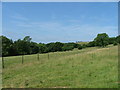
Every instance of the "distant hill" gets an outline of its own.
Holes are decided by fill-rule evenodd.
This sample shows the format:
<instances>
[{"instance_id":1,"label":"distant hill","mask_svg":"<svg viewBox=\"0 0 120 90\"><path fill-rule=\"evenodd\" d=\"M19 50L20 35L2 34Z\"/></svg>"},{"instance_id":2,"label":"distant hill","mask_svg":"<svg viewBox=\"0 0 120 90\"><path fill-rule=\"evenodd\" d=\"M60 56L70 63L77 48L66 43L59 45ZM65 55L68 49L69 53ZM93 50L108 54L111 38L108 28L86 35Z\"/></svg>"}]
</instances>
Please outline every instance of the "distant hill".
<instances>
[{"instance_id":1,"label":"distant hill","mask_svg":"<svg viewBox=\"0 0 120 90\"><path fill-rule=\"evenodd\" d=\"M89 42L90 41L83 42L85 41L80 41L75 43L80 44L88 44Z\"/></svg>"}]
</instances>

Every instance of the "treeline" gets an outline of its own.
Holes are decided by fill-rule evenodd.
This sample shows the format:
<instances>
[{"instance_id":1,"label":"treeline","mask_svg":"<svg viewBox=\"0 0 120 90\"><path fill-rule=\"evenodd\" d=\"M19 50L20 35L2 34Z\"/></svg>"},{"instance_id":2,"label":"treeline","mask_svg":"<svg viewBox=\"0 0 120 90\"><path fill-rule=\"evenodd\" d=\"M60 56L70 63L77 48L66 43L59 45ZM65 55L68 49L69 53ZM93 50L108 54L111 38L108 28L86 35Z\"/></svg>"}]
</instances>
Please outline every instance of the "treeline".
<instances>
[{"instance_id":1,"label":"treeline","mask_svg":"<svg viewBox=\"0 0 120 90\"><path fill-rule=\"evenodd\" d=\"M15 41L12 40L4 36L0 36L0 42L2 42L2 56L8 56L23 55L29 54L44 53L53 52L62 51L66 51L73 50L75 48L82 49L88 47L94 47L98 46L100 47L104 47L110 44L111 44L115 45L120 44L120 35L116 37L110 37L105 33L101 33L103 34L98 34L96 38L92 41L86 44L84 44L72 43L74 42L68 43L54 42L46 44L42 43L38 43L30 41L33 39L29 37L31 36L27 36L22 39L23 40L19 39Z\"/></svg>"}]
</instances>

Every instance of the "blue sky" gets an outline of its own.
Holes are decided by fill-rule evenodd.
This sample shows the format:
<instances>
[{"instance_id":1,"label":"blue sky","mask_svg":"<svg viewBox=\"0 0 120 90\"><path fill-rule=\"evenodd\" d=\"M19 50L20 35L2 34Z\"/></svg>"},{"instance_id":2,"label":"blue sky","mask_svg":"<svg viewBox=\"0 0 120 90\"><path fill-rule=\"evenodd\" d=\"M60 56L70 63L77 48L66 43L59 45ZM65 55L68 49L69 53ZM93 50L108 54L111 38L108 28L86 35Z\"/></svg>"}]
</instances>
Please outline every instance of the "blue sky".
<instances>
[{"instance_id":1,"label":"blue sky","mask_svg":"<svg viewBox=\"0 0 120 90\"><path fill-rule=\"evenodd\" d=\"M61 42L66 42L85 41L90 41L94 39L98 33L106 33L110 36L117 36L118 34L118 9L117 2L90 2L45 2L33 3L35 2L28 3L30 2L21 2L17 3L13 2L3 2L2 5L2 11L3 9L2 16L3 30L2 34L14 40L21 39L26 36L30 36L32 37L32 41L45 43L52 42L60 41Z\"/></svg>"}]
</instances>

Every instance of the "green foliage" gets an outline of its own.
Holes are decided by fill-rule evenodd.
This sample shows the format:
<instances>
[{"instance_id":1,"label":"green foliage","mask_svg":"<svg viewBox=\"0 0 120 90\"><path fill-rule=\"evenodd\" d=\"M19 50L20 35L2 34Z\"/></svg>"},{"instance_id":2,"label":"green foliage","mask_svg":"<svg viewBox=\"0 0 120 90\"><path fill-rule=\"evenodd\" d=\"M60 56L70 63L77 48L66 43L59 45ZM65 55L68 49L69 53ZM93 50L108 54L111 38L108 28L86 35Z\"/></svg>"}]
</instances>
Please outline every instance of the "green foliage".
<instances>
[{"instance_id":1,"label":"green foliage","mask_svg":"<svg viewBox=\"0 0 120 90\"><path fill-rule=\"evenodd\" d=\"M28 36L24 37L23 41L29 42L33 39L29 37L31 36Z\"/></svg>"},{"instance_id":2,"label":"green foliage","mask_svg":"<svg viewBox=\"0 0 120 90\"><path fill-rule=\"evenodd\" d=\"M112 44L117 41L116 38L117 37L110 37L109 40L109 44Z\"/></svg>"},{"instance_id":3,"label":"green foliage","mask_svg":"<svg viewBox=\"0 0 120 90\"><path fill-rule=\"evenodd\" d=\"M95 45L95 41L92 41L88 43L87 46L88 47L94 47Z\"/></svg>"},{"instance_id":4,"label":"green foliage","mask_svg":"<svg viewBox=\"0 0 120 90\"><path fill-rule=\"evenodd\" d=\"M79 45L78 48L79 50L83 48L82 45Z\"/></svg>"},{"instance_id":5,"label":"green foliage","mask_svg":"<svg viewBox=\"0 0 120 90\"><path fill-rule=\"evenodd\" d=\"M97 46L104 47L108 45L109 43L109 36L105 33L100 33L102 34L98 34L96 38L94 39L96 47Z\"/></svg>"},{"instance_id":6,"label":"green foliage","mask_svg":"<svg viewBox=\"0 0 120 90\"><path fill-rule=\"evenodd\" d=\"M87 46L87 44L83 44L82 47L82 48L86 48Z\"/></svg>"},{"instance_id":7,"label":"green foliage","mask_svg":"<svg viewBox=\"0 0 120 90\"><path fill-rule=\"evenodd\" d=\"M62 48L64 44L59 42L58 42L54 43L54 45L53 50L56 51L62 51Z\"/></svg>"},{"instance_id":8,"label":"green foliage","mask_svg":"<svg viewBox=\"0 0 120 90\"><path fill-rule=\"evenodd\" d=\"M117 43L119 43L120 45L120 36L119 34L116 38Z\"/></svg>"},{"instance_id":9,"label":"green foliage","mask_svg":"<svg viewBox=\"0 0 120 90\"><path fill-rule=\"evenodd\" d=\"M72 42L71 43L67 43L68 46L73 46L71 47L76 48L80 45L79 44Z\"/></svg>"},{"instance_id":10,"label":"green foliage","mask_svg":"<svg viewBox=\"0 0 120 90\"><path fill-rule=\"evenodd\" d=\"M115 40L113 44L115 47L117 44L117 42Z\"/></svg>"},{"instance_id":11,"label":"green foliage","mask_svg":"<svg viewBox=\"0 0 120 90\"><path fill-rule=\"evenodd\" d=\"M4 36L1 36L0 38L2 38L2 55L5 56L19 55L26 54L32 54L40 52L39 51L37 44L38 43L31 42L31 38L28 36L26 36L23 40L19 39L18 40L13 42L13 41Z\"/></svg>"},{"instance_id":12,"label":"green foliage","mask_svg":"<svg viewBox=\"0 0 120 90\"><path fill-rule=\"evenodd\" d=\"M72 43L65 43L63 47L62 46L62 51L67 51L75 49L74 48L74 44Z\"/></svg>"},{"instance_id":13,"label":"green foliage","mask_svg":"<svg viewBox=\"0 0 120 90\"><path fill-rule=\"evenodd\" d=\"M13 41L4 36L0 36L1 39L2 37L2 54L3 56L12 55L11 51L13 48Z\"/></svg>"},{"instance_id":14,"label":"green foliage","mask_svg":"<svg viewBox=\"0 0 120 90\"><path fill-rule=\"evenodd\" d=\"M18 53L17 52L18 55L21 54L19 55L24 54L30 54L31 50L30 46L30 42L23 40L25 39L21 40L20 39L16 41L15 40L14 45Z\"/></svg>"},{"instance_id":15,"label":"green foliage","mask_svg":"<svg viewBox=\"0 0 120 90\"><path fill-rule=\"evenodd\" d=\"M55 43L49 43L46 45L48 49L48 52L55 52L55 48L54 47Z\"/></svg>"},{"instance_id":16,"label":"green foliage","mask_svg":"<svg viewBox=\"0 0 120 90\"><path fill-rule=\"evenodd\" d=\"M46 45L42 43L39 43L38 45L39 49L39 53L47 53L48 51L48 49Z\"/></svg>"},{"instance_id":17,"label":"green foliage","mask_svg":"<svg viewBox=\"0 0 120 90\"><path fill-rule=\"evenodd\" d=\"M65 45L62 47L63 52L64 51L67 51L75 49L71 46L67 47L69 46Z\"/></svg>"},{"instance_id":18,"label":"green foliage","mask_svg":"<svg viewBox=\"0 0 120 90\"><path fill-rule=\"evenodd\" d=\"M29 42L30 48L30 52L29 50L30 54L35 54L39 52L39 47L37 43L33 42L31 42L30 44Z\"/></svg>"},{"instance_id":19,"label":"green foliage","mask_svg":"<svg viewBox=\"0 0 120 90\"><path fill-rule=\"evenodd\" d=\"M120 45L120 35L116 37L112 37L108 38L110 37L105 33L100 33L102 34L98 34L96 38L95 37L94 41L89 42L85 43L84 42L76 43L72 42L66 43L57 42L47 43L49 44L39 43L34 42L30 41L33 39L29 36L27 36L22 39L23 40L19 39L15 41L12 41L12 40L4 36L0 36L0 40L1 38L0 42L2 42L2 55L5 56L11 56L16 55L29 54L44 53L53 52L62 51L66 51L73 50L75 48L82 49L88 47L93 47L97 46L104 47L108 45L108 44L112 44L117 45L116 43L119 43Z\"/></svg>"}]
</instances>

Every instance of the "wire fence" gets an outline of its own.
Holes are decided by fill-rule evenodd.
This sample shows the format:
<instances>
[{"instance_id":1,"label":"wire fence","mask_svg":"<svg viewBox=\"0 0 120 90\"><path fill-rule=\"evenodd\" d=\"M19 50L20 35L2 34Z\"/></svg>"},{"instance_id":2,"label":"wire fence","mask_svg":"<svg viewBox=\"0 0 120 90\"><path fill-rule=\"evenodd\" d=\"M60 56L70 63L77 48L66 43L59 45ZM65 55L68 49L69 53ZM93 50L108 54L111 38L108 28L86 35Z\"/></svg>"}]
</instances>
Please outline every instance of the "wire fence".
<instances>
[{"instance_id":1,"label":"wire fence","mask_svg":"<svg viewBox=\"0 0 120 90\"><path fill-rule=\"evenodd\" d=\"M21 64L25 64L37 61L40 62L45 62L47 60L53 59L57 59L63 57L69 57L71 55L82 53L86 52L84 51L73 51L75 52L71 51L68 51L64 52L55 52L43 54L39 54L38 52L38 54L26 55L14 56L6 57L2 57L2 67L3 69L9 67L9 66L13 66L14 67L16 65ZM95 59L96 55L96 53L91 51L88 51L93 53L88 53L91 59ZM110 56L110 48L108 51L108 55Z\"/></svg>"}]
</instances>

